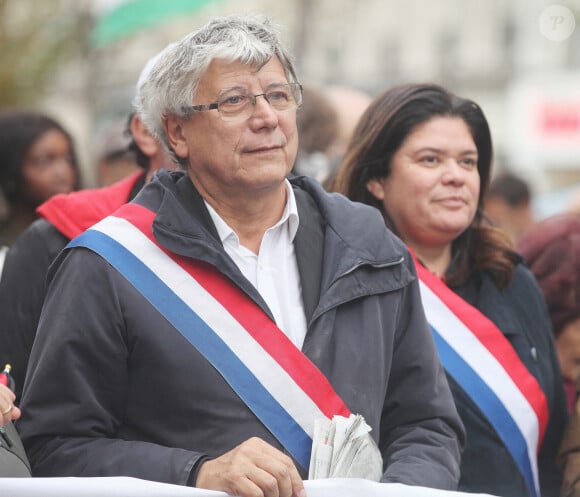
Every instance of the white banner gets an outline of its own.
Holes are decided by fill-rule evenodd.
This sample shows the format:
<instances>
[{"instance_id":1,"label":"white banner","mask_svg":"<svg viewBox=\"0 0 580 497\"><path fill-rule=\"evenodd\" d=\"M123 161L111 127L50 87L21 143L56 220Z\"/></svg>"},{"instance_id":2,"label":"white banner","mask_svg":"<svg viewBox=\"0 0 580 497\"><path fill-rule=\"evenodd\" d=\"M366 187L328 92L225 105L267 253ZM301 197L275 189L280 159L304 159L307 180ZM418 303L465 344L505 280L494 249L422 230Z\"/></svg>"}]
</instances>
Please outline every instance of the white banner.
<instances>
[{"instance_id":1,"label":"white banner","mask_svg":"<svg viewBox=\"0 0 580 497\"><path fill-rule=\"evenodd\" d=\"M11 497L170 497L227 497L226 493L155 482L126 477L102 477L100 478L0 478L0 496ZM356 479L332 478L333 479L310 480L304 482L307 497L470 497L491 497L487 494L478 494L446 491L392 483L379 483L368 480Z\"/></svg>"}]
</instances>

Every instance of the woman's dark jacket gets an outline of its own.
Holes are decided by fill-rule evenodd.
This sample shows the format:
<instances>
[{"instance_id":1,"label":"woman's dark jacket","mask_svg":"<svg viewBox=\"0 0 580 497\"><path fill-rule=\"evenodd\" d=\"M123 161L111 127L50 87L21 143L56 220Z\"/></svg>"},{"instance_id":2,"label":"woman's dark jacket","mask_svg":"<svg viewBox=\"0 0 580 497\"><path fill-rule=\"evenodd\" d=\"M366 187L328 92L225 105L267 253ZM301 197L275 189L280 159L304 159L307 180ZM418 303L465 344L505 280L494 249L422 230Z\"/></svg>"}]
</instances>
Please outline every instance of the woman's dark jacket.
<instances>
[{"instance_id":1,"label":"woman's dark jacket","mask_svg":"<svg viewBox=\"0 0 580 497\"><path fill-rule=\"evenodd\" d=\"M543 297L531 272L521 264L517 264L511 284L500 292L488 274L481 273L474 277L466 284L453 290L495 323L509 341L526 367L537 379L547 399L550 417L538 458L540 482L543 497L559 496L562 475L556 464L556 456L567 418L565 395L551 327ZM466 429L467 437L461 465L461 477L458 490L488 493L504 497L525 497L530 495L514 462L495 432L479 410L452 378L448 377L458 410Z\"/></svg>"}]
</instances>

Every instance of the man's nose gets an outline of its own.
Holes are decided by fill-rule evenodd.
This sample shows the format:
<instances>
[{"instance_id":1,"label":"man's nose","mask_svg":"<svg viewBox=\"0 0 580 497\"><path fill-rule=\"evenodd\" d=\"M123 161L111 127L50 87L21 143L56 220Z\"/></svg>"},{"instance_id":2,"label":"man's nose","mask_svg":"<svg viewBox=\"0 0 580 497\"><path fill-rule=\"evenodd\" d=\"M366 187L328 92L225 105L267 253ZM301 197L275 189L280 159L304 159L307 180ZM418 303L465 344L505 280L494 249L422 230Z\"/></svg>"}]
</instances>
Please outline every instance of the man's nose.
<instances>
[{"instance_id":1,"label":"man's nose","mask_svg":"<svg viewBox=\"0 0 580 497\"><path fill-rule=\"evenodd\" d=\"M278 121L278 116L276 112L270 104L265 93L253 95L252 102L253 107L252 112L252 117L260 117L267 120L268 122L277 123Z\"/></svg>"}]
</instances>

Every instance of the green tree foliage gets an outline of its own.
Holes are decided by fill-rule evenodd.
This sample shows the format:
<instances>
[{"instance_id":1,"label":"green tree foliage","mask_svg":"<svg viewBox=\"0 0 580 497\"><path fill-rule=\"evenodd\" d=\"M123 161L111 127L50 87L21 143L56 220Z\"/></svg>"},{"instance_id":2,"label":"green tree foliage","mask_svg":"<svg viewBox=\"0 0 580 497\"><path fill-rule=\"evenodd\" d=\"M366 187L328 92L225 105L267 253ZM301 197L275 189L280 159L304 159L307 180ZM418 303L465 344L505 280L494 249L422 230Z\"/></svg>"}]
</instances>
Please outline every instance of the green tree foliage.
<instances>
[{"instance_id":1,"label":"green tree foliage","mask_svg":"<svg viewBox=\"0 0 580 497\"><path fill-rule=\"evenodd\" d=\"M0 0L0 107L30 106L41 100L61 65L71 58L86 56L91 23L90 15L83 0Z\"/></svg>"}]
</instances>

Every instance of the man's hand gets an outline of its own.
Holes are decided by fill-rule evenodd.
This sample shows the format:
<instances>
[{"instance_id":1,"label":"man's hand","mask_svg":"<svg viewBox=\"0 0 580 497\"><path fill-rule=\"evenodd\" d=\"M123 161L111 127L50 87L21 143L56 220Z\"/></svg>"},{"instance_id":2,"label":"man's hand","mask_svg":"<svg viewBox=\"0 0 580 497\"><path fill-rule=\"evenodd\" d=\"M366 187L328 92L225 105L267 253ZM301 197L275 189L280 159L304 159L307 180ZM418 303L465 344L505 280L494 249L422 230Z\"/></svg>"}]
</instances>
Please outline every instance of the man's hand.
<instances>
[{"instance_id":1,"label":"man's hand","mask_svg":"<svg viewBox=\"0 0 580 497\"><path fill-rule=\"evenodd\" d=\"M15 395L9 388L2 384L0 384L0 426L9 422L15 420L19 418L21 414L20 409L14 405Z\"/></svg>"},{"instance_id":2,"label":"man's hand","mask_svg":"<svg viewBox=\"0 0 580 497\"><path fill-rule=\"evenodd\" d=\"M261 439L254 437L244 442L228 452L217 458L203 463L197 476L196 487L200 488L223 491L229 494L244 497L306 497L302 480L295 466L290 458Z\"/></svg>"}]
</instances>

